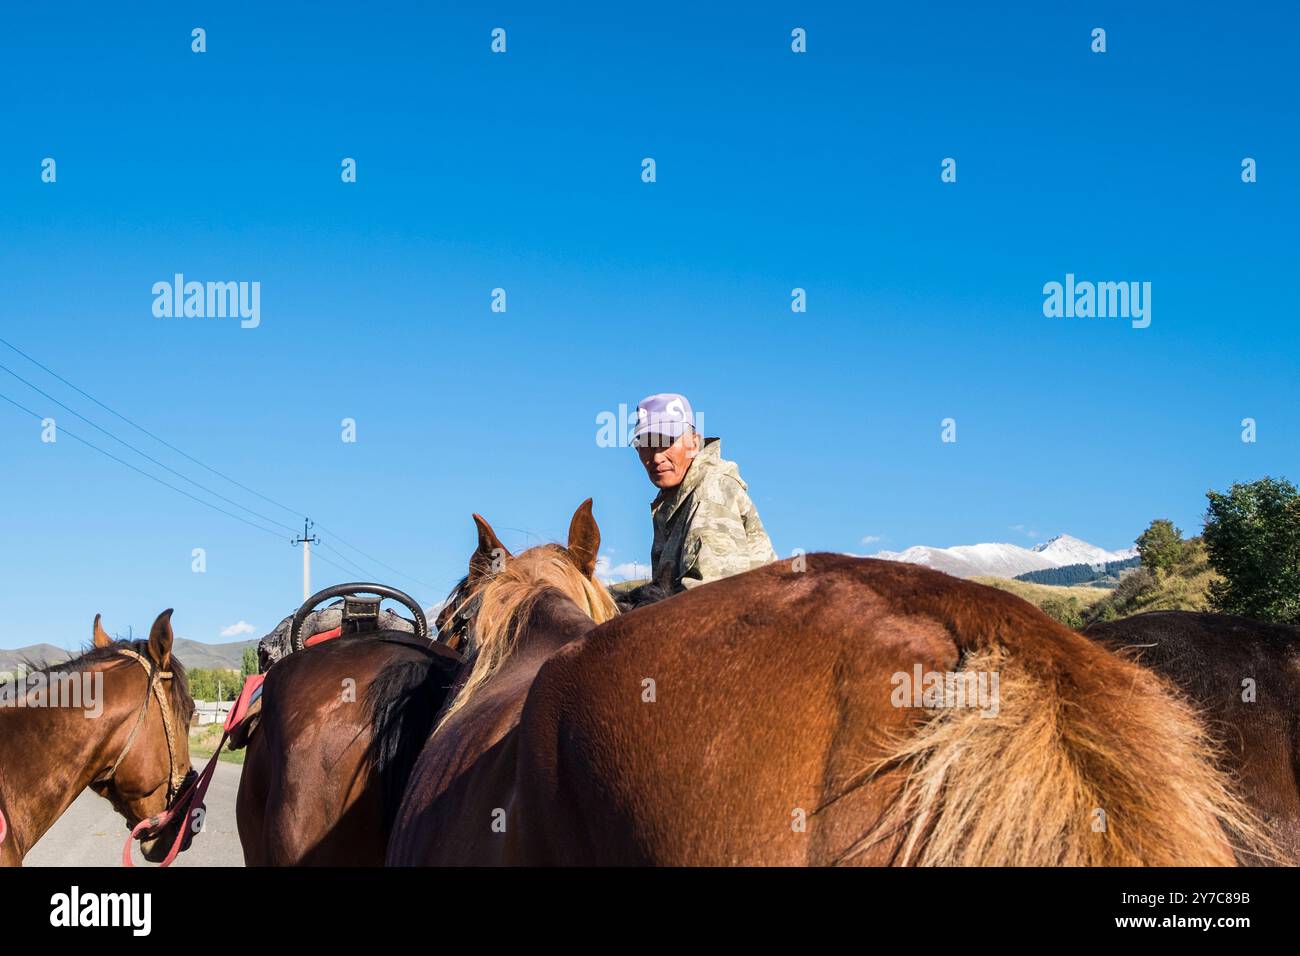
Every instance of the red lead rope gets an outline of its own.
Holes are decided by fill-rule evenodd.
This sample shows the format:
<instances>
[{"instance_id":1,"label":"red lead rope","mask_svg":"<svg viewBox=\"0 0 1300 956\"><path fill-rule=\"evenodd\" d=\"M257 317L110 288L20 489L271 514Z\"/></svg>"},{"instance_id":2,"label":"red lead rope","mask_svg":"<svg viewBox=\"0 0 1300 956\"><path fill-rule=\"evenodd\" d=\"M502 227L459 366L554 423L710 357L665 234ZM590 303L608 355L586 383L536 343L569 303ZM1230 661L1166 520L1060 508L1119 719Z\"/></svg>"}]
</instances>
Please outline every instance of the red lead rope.
<instances>
[{"instance_id":1,"label":"red lead rope","mask_svg":"<svg viewBox=\"0 0 1300 956\"><path fill-rule=\"evenodd\" d=\"M252 675L247 679L235 706L226 717L223 736L205 768L178 792L170 808L163 813L137 824L125 844L123 852L123 866L132 867L131 846L135 839L143 839L166 828L181 813L188 819L178 829L176 840L160 867L169 867L183 847L188 828L193 824L188 818L195 808L203 808L203 800L214 773L221 752L231 733L242 724L255 697L265 679L265 675ZM324 638L319 634L308 640L309 644ZM338 636L342 629L336 629L330 636Z\"/></svg>"},{"instance_id":2,"label":"red lead rope","mask_svg":"<svg viewBox=\"0 0 1300 956\"><path fill-rule=\"evenodd\" d=\"M134 867L131 850L133 842L138 839L142 840L163 830L179 815L186 818L178 828L176 837L166 858L159 864L159 868L169 867L181 851L187 835L187 829L193 825L189 818L193 810L204 808L203 800L214 773L221 751L229 736L228 732L223 736L208 763L177 795L171 807L161 814L142 821L133 829L124 845L122 862L124 867Z\"/></svg>"}]
</instances>

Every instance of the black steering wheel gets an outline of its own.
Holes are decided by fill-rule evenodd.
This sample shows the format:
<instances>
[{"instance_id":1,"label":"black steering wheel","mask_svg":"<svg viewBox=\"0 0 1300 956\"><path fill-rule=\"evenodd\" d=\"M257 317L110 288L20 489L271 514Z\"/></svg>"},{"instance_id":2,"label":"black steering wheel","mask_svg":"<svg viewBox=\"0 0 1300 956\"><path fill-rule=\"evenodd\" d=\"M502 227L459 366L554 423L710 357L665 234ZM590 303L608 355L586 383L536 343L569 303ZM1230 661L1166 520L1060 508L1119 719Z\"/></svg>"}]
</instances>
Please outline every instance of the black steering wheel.
<instances>
[{"instance_id":1,"label":"black steering wheel","mask_svg":"<svg viewBox=\"0 0 1300 956\"><path fill-rule=\"evenodd\" d=\"M290 638L292 647L295 652L305 649L305 642L301 632L306 617L322 602L331 598L363 594L369 594L398 601L411 611L414 617L417 638L428 640L429 628L425 613L414 599L401 590L383 585L371 583L347 583L321 590L306 600L295 613L291 625Z\"/></svg>"}]
</instances>

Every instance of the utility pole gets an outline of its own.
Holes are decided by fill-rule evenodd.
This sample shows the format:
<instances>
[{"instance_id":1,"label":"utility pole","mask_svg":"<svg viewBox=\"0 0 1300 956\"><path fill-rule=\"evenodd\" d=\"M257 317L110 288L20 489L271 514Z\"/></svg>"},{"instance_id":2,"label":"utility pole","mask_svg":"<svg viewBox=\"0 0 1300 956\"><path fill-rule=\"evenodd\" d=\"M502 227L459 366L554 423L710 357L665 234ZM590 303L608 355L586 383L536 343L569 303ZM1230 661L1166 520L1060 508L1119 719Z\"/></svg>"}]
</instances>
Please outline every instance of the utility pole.
<instances>
[{"instance_id":1,"label":"utility pole","mask_svg":"<svg viewBox=\"0 0 1300 956\"><path fill-rule=\"evenodd\" d=\"M309 533L314 523L308 518L304 518L304 529L301 536L293 539L294 546L301 544L303 548L303 600L306 601L311 596L310 577L310 548L312 544L319 543L319 538Z\"/></svg>"}]
</instances>

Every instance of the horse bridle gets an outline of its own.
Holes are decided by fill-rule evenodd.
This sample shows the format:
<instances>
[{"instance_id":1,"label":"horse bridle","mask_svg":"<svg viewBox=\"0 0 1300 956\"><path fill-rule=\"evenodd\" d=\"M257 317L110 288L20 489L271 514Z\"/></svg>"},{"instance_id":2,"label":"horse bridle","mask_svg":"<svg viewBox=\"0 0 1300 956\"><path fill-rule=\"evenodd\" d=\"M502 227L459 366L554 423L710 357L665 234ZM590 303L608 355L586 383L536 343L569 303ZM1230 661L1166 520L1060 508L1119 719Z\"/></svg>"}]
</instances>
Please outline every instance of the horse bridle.
<instances>
[{"instance_id":1,"label":"horse bridle","mask_svg":"<svg viewBox=\"0 0 1300 956\"><path fill-rule=\"evenodd\" d=\"M480 608L482 600L482 593L480 588L474 592L470 598L461 602L451 617L439 631L435 639L468 657L471 648L473 634L472 626Z\"/></svg>"},{"instance_id":2,"label":"horse bridle","mask_svg":"<svg viewBox=\"0 0 1300 956\"><path fill-rule=\"evenodd\" d=\"M163 687L163 682L173 678L172 671L163 671L141 654L127 649L118 649L118 653L139 663L145 670L149 680L149 684L135 723L125 745L108 773L95 783L105 783L113 777L131 750L147 715L150 699L157 698L167 741L169 768L168 787L166 804L169 809L175 797L190 778L197 773L190 767L179 767L175 747L176 734L173 724L172 708Z\"/></svg>"}]
</instances>

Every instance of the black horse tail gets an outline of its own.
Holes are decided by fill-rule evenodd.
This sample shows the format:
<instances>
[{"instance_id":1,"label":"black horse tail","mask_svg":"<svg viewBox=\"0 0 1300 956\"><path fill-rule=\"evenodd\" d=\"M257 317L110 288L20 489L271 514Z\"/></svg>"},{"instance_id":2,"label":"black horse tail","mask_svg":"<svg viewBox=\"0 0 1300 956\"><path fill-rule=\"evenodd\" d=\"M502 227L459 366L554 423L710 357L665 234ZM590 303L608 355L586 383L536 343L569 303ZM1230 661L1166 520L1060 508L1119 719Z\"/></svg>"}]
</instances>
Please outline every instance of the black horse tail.
<instances>
[{"instance_id":1,"label":"black horse tail","mask_svg":"<svg viewBox=\"0 0 1300 956\"><path fill-rule=\"evenodd\" d=\"M433 728L435 719L442 707L459 666L455 658L435 653L426 644L413 645L421 654L389 665L372 681L365 697L373 730L369 750L370 761L379 782L385 832L391 832L413 768Z\"/></svg>"}]
</instances>

